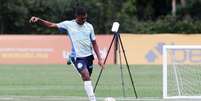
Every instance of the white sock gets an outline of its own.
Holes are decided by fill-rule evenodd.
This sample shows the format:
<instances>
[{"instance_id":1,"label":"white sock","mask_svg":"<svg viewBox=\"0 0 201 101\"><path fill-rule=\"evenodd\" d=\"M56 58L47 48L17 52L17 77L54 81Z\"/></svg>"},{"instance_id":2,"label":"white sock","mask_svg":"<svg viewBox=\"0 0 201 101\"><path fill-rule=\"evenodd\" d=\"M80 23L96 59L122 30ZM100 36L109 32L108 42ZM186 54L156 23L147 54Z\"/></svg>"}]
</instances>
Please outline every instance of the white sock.
<instances>
[{"instance_id":1,"label":"white sock","mask_svg":"<svg viewBox=\"0 0 201 101\"><path fill-rule=\"evenodd\" d=\"M95 95L93 91L92 82L90 81L84 81L84 87L90 101L96 101L96 99Z\"/></svg>"}]
</instances>

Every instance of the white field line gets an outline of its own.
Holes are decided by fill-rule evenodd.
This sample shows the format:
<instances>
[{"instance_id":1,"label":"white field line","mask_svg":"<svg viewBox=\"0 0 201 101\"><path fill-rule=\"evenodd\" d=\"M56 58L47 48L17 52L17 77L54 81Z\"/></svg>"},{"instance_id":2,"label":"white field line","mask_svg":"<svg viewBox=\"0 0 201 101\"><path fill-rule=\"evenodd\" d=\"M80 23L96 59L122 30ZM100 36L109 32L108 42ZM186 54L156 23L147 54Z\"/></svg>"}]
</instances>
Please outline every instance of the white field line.
<instances>
[{"instance_id":1,"label":"white field line","mask_svg":"<svg viewBox=\"0 0 201 101\"><path fill-rule=\"evenodd\" d=\"M0 96L0 101L88 101L88 98L86 97L69 96ZM125 98L121 97L115 97L116 101L160 101L163 99L157 98L141 98L137 99L134 97L127 97ZM97 101L104 101L104 98L106 97L97 97Z\"/></svg>"},{"instance_id":2,"label":"white field line","mask_svg":"<svg viewBox=\"0 0 201 101\"><path fill-rule=\"evenodd\" d=\"M87 97L83 97L71 96L0 96L0 101L88 101ZM115 97L116 101L201 101L201 99L162 99L158 97L145 97L136 99L135 97L125 97L127 98L119 97ZM98 96L97 101L104 101L104 98L106 97L99 97Z\"/></svg>"}]
</instances>

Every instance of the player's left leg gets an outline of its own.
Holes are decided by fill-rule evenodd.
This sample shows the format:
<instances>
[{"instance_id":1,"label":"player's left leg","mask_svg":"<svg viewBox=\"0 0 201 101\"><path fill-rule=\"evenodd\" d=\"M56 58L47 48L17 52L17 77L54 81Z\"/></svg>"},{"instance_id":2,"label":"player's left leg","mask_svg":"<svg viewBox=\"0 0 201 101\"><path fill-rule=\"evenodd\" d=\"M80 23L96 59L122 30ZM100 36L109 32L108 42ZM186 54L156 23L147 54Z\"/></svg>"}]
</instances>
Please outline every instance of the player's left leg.
<instances>
[{"instance_id":1,"label":"player's left leg","mask_svg":"<svg viewBox=\"0 0 201 101\"><path fill-rule=\"evenodd\" d=\"M94 57L93 56L89 56L87 59L87 68L89 72L90 78L93 70L93 63Z\"/></svg>"}]
</instances>

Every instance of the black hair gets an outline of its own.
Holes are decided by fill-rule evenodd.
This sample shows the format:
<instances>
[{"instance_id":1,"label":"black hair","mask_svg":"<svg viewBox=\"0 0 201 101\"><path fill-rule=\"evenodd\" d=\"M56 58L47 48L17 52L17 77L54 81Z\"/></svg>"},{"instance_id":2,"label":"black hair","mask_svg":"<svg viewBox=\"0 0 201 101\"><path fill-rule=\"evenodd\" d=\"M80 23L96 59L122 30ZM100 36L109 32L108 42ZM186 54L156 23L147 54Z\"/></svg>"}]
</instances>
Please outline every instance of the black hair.
<instances>
[{"instance_id":1,"label":"black hair","mask_svg":"<svg viewBox=\"0 0 201 101\"><path fill-rule=\"evenodd\" d=\"M75 9L75 16L83 16L87 14L87 11L85 7L81 6L77 6Z\"/></svg>"}]
</instances>

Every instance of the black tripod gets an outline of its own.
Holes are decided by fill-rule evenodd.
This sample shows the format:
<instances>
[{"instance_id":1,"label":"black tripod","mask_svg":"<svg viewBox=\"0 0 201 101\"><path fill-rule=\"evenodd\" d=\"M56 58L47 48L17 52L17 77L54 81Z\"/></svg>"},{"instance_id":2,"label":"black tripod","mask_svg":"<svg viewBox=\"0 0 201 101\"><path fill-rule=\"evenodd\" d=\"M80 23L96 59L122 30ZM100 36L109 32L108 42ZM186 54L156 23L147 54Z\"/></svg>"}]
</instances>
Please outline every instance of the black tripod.
<instances>
[{"instance_id":1,"label":"black tripod","mask_svg":"<svg viewBox=\"0 0 201 101\"><path fill-rule=\"evenodd\" d=\"M122 64L121 57L121 53L120 55L121 51L120 50L124 51L123 52L124 57L128 71L129 75L132 85L134 93L136 98L138 98L134 83L130 69L129 65L128 64L127 58L125 52L121 38L119 33L114 33L113 38L110 44L109 49L107 53L106 57L103 64L105 64L107 59L112 46L115 41L116 48L115 49L116 53L117 51L117 49L120 48L122 49L119 49L120 66L121 72L122 84L123 92L124 97L125 95L124 82L123 77ZM95 92L101 76L103 72L103 70L102 68L98 76L97 80L95 84L94 91Z\"/></svg>"}]
</instances>

